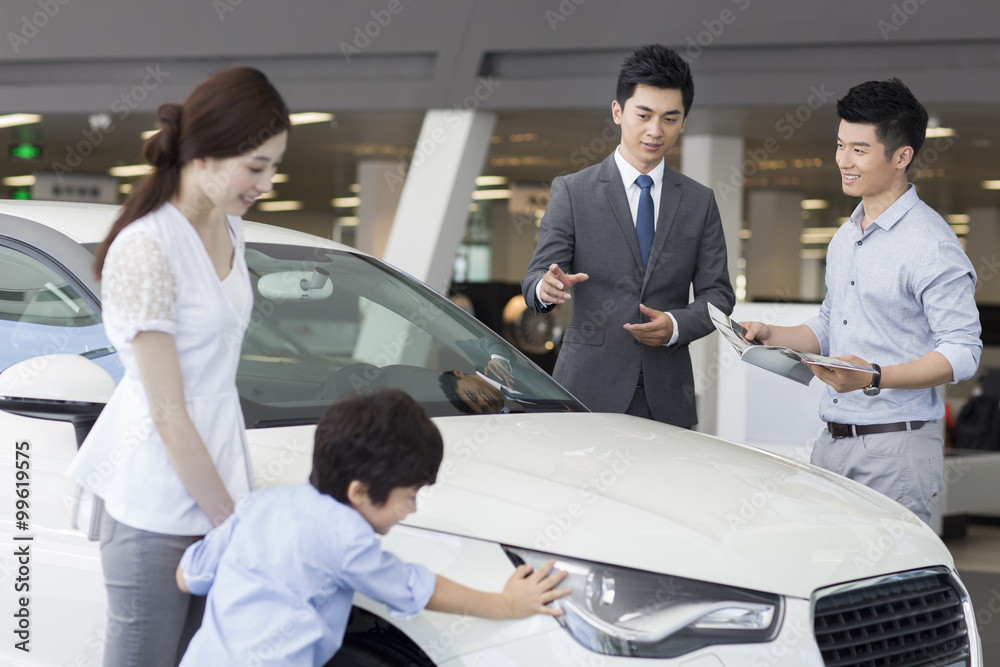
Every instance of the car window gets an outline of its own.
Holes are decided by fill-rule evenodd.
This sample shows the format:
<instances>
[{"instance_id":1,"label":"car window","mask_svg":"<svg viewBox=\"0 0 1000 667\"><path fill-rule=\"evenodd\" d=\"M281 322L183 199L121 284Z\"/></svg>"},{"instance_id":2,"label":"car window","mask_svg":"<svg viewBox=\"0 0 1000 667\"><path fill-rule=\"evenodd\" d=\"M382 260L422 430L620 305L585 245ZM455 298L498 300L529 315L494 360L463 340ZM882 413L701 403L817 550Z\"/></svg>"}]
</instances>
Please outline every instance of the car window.
<instances>
[{"instance_id":1,"label":"car window","mask_svg":"<svg viewBox=\"0 0 1000 667\"><path fill-rule=\"evenodd\" d=\"M575 399L499 337L449 301L401 273L373 259L347 252L273 244L248 244L247 257L255 298L253 314L244 341L237 379L248 428L316 422L328 405L344 395L392 387L408 392L433 416L510 412L586 410Z\"/></svg>"},{"instance_id":2,"label":"car window","mask_svg":"<svg viewBox=\"0 0 1000 667\"><path fill-rule=\"evenodd\" d=\"M77 354L90 358L107 371L118 381L124 373L118 357L106 336L99 314L80 294L77 287L41 260L14 248L0 247L0 370L24 360L43 355L62 353Z\"/></svg>"}]
</instances>

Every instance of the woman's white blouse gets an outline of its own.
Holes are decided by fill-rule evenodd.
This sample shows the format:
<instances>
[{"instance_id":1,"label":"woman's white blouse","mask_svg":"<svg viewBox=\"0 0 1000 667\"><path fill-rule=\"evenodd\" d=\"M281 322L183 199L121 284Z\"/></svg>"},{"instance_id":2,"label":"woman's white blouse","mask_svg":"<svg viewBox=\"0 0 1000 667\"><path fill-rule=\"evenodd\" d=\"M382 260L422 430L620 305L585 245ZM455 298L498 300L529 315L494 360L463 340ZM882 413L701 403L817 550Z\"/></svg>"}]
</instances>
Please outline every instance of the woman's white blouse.
<instances>
[{"instance_id":1,"label":"woman's white blouse","mask_svg":"<svg viewBox=\"0 0 1000 667\"><path fill-rule=\"evenodd\" d=\"M124 376L68 470L68 475L103 499L107 512L118 521L139 529L173 535L203 535L214 527L177 475L153 422L131 344L137 334L146 330L173 334L180 361L186 408L234 502L251 490L253 477L244 434L244 422L235 380L245 330L252 311L251 286L245 261L241 219L229 216L227 221L236 256L225 289L196 230L176 207L168 203L125 228L111 245L104 266L101 292L105 329L124 366Z\"/></svg>"}]
</instances>

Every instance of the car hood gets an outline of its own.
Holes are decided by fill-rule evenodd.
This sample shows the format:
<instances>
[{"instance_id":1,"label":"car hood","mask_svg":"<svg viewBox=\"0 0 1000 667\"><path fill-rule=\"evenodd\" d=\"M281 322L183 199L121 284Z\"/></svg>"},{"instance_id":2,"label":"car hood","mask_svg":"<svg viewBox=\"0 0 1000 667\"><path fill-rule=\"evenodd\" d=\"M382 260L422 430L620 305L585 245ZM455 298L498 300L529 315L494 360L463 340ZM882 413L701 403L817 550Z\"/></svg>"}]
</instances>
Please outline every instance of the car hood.
<instances>
[{"instance_id":1,"label":"car hood","mask_svg":"<svg viewBox=\"0 0 1000 667\"><path fill-rule=\"evenodd\" d=\"M887 573L935 565L953 565L947 549L927 526L895 502L843 477L751 447L626 415L538 413L437 418L447 448L436 484L421 490L419 511L404 521L407 525L620 566L806 598L817 588Z\"/></svg>"}]
</instances>

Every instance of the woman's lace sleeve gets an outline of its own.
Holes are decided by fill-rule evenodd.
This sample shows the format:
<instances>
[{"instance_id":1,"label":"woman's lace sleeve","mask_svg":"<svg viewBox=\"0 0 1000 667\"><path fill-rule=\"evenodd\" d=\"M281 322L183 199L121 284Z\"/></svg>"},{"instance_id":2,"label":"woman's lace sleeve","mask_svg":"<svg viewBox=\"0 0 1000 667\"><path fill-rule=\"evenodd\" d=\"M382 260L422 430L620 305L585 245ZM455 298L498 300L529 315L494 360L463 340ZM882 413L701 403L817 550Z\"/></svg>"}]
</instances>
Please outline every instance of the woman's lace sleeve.
<instances>
[{"instance_id":1,"label":"woman's lace sleeve","mask_svg":"<svg viewBox=\"0 0 1000 667\"><path fill-rule=\"evenodd\" d=\"M175 273L161 242L151 235L137 233L123 234L112 245L107 256L102 275L102 302L105 324L110 338L129 342L141 331L155 331L176 335L175 315L178 297L178 289Z\"/></svg>"}]
</instances>

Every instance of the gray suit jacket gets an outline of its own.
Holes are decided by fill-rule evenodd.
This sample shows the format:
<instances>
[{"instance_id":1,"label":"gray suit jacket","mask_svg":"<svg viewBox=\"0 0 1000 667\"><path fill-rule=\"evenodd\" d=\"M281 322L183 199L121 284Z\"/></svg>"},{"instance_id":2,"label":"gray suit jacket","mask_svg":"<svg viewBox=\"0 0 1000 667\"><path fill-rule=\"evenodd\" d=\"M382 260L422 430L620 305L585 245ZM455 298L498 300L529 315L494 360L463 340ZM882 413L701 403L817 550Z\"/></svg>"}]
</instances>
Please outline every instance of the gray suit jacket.
<instances>
[{"instance_id":1,"label":"gray suit jacket","mask_svg":"<svg viewBox=\"0 0 1000 667\"><path fill-rule=\"evenodd\" d=\"M554 262L566 273L586 272L590 279L572 288L572 313L554 371L554 377L593 411L624 413L634 395L641 368L649 407L656 420L686 427L696 424L694 381L687 344L714 331L707 310L708 301L729 314L736 299L728 276L725 238L713 191L665 166L656 230L647 268L644 273L635 228L621 177L612 154L599 164L553 181L549 203L542 221L536 251L521 285L525 300L535 311L543 311L535 296L536 284ZM638 309L641 302L653 309L670 312L678 323L679 339L673 347L652 347L639 344L622 324L646 321ZM688 301L692 286L695 300Z\"/></svg>"}]
</instances>

